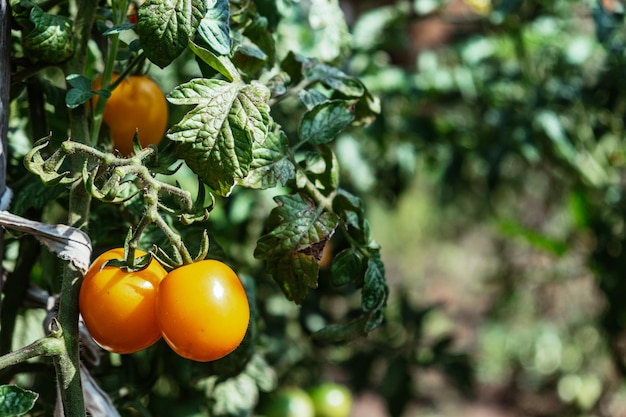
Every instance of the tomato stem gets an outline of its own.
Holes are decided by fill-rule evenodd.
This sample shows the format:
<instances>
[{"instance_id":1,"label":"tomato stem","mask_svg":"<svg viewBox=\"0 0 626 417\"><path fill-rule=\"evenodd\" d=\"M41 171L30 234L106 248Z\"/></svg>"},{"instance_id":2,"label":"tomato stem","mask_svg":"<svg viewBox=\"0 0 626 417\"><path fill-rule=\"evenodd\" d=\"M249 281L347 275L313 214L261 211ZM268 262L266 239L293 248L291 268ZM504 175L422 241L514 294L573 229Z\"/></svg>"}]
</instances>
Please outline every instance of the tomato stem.
<instances>
[{"instance_id":1,"label":"tomato stem","mask_svg":"<svg viewBox=\"0 0 626 417\"><path fill-rule=\"evenodd\" d=\"M139 242L141 235L147 226L150 222L149 216L144 215L140 220L130 235L130 237L125 244L125 260L127 264L132 271L135 265L135 253L139 246Z\"/></svg>"},{"instance_id":2,"label":"tomato stem","mask_svg":"<svg viewBox=\"0 0 626 417\"><path fill-rule=\"evenodd\" d=\"M158 214L153 218L154 223L161 229L168 239L175 252L176 258L176 262L184 264L192 264L194 260L179 234L174 230L170 227L160 214L156 213Z\"/></svg>"},{"instance_id":3,"label":"tomato stem","mask_svg":"<svg viewBox=\"0 0 626 417\"><path fill-rule=\"evenodd\" d=\"M307 177L304 185L304 189L314 200L318 205L324 208L324 210L330 213L333 213L333 201L336 191L331 192L328 196L324 195L316 185ZM302 174L306 176L305 173Z\"/></svg>"},{"instance_id":4,"label":"tomato stem","mask_svg":"<svg viewBox=\"0 0 626 417\"><path fill-rule=\"evenodd\" d=\"M24 362L30 359L41 356L59 356L67 354L62 340L59 335L55 334L37 340L30 344L19 349L1 356L0 357L0 369L1 369Z\"/></svg>"},{"instance_id":5,"label":"tomato stem","mask_svg":"<svg viewBox=\"0 0 626 417\"><path fill-rule=\"evenodd\" d=\"M78 320L79 316L78 295L82 278L82 272L76 269L70 262L66 262L64 266L57 319L60 327L63 331L62 336L64 351L62 355L56 356L54 361L59 384L60 396L65 417L85 417L85 404L80 376L79 329ZM75 10L75 44L73 56L68 60L65 70L66 74L83 74L86 66L89 39L95 20L98 4L97 0L85 0L71 4ZM91 197L80 183L74 182L70 190L68 224L81 229L86 229L89 217ZM70 111L70 133L72 140L81 143L89 143L89 130L86 106L79 106ZM82 172L82 162L73 157L72 164L73 172L78 173Z\"/></svg>"}]
</instances>

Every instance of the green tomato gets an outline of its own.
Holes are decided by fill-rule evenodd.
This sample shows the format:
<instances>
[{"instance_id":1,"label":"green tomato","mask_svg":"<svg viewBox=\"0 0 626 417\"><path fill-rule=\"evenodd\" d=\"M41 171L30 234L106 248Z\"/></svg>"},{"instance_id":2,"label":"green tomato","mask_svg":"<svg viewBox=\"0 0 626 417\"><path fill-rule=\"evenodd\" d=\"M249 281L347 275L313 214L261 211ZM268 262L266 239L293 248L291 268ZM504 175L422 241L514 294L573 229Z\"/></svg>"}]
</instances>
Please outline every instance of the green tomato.
<instances>
[{"instance_id":1,"label":"green tomato","mask_svg":"<svg viewBox=\"0 0 626 417\"><path fill-rule=\"evenodd\" d=\"M266 417L315 417L315 412L313 404L308 394L302 389L294 387L280 389L274 398L264 411L263 415Z\"/></svg>"},{"instance_id":2,"label":"green tomato","mask_svg":"<svg viewBox=\"0 0 626 417\"><path fill-rule=\"evenodd\" d=\"M352 396L350 391L344 385L333 383L323 383L312 388L309 392L311 398L315 409L315 417L349 417L352 407Z\"/></svg>"}]
</instances>

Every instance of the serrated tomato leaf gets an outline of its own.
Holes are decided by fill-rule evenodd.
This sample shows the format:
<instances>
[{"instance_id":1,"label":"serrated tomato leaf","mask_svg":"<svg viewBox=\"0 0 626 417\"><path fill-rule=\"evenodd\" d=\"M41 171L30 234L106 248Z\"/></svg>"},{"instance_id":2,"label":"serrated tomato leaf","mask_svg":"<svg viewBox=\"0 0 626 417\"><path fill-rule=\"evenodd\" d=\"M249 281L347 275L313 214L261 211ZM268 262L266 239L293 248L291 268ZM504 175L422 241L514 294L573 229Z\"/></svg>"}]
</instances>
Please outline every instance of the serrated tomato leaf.
<instances>
[{"instance_id":1,"label":"serrated tomato leaf","mask_svg":"<svg viewBox=\"0 0 626 417\"><path fill-rule=\"evenodd\" d=\"M30 11L29 20L34 25L33 29L26 34L23 39L23 45L29 56L48 63L59 63L65 60L71 56L73 52L73 24L71 20L64 16L49 14L38 6L34 6Z\"/></svg>"},{"instance_id":2,"label":"serrated tomato leaf","mask_svg":"<svg viewBox=\"0 0 626 417\"><path fill-rule=\"evenodd\" d=\"M281 287L287 298L301 304L308 292L308 288L316 288L319 269L318 260L327 241L333 234L339 222L338 216L332 213L321 210L310 197L300 194L275 197L278 207L273 209L269 216L267 223L268 233L259 238L255 252L255 257L266 261L267 270Z\"/></svg>"},{"instance_id":3,"label":"serrated tomato leaf","mask_svg":"<svg viewBox=\"0 0 626 417\"><path fill-rule=\"evenodd\" d=\"M270 132L264 143L253 142L253 159L248 174L245 178L238 180L238 184L248 188L259 189L273 188L279 185L285 185L287 181L295 177L295 167L286 155L287 155L288 142L285 134L282 130L278 132Z\"/></svg>"},{"instance_id":4,"label":"serrated tomato leaf","mask_svg":"<svg viewBox=\"0 0 626 417\"><path fill-rule=\"evenodd\" d=\"M230 83L222 80L208 79L195 79L174 89L168 97L169 102L179 105L197 105L181 121L170 129L167 135L170 140L178 142L177 151L180 156L202 181L213 189L218 195L228 195L236 179L245 178L249 171L253 158L253 142L263 143L267 137L270 120L268 100L270 91L260 83L245 84L241 82Z\"/></svg>"},{"instance_id":5,"label":"serrated tomato leaf","mask_svg":"<svg viewBox=\"0 0 626 417\"><path fill-rule=\"evenodd\" d=\"M198 30L198 34L201 38L213 51L219 55L229 55L231 48L229 17L230 13L228 0L216 0L214 4L208 8L207 13L201 21Z\"/></svg>"},{"instance_id":6,"label":"serrated tomato leaf","mask_svg":"<svg viewBox=\"0 0 626 417\"><path fill-rule=\"evenodd\" d=\"M369 313L374 311L381 310L385 305L387 300L388 292L385 276L385 269L379 251L374 251L369 257L364 279L364 284L362 290L362 310Z\"/></svg>"},{"instance_id":7,"label":"serrated tomato leaf","mask_svg":"<svg viewBox=\"0 0 626 417\"><path fill-rule=\"evenodd\" d=\"M365 259L351 249L346 249L336 256L332 266L333 275L337 272L341 273L340 284L362 279L364 283L361 290L361 315L347 322L329 325L313 334L313 339L320 343L342 343L365 335L373 330L381 324L384 318L384 310L388 296L388 287L386 283L384 266L378 250L370 251L366 264L365 278L354 278L362 275L362 268Z\"/></svg>"},{"instance_id":8,"label":"serrated tomato leaf","mask_svg":"<svg viewBox=\"0 0 626 417\"><path fill-rule=\"evenodd\" d=\"M0 388L0 417L20 416L32 409L39 395L35 392L23 389L15 385L2 385Z\"/></svg>"},{"instance_id":9,"label":"serrated tomato leaf","mask_svg":"<svg viewBox=\"0 0 626 417\"><path fill-rule=\"evenodd\" d=\"M228 79L230 81L240 80L240 76L237 69L227 56L218 56L211 51L190 41L189 47L195 55L205 63Z\"/></svg>"},{"instance_id":10,"label":"serrated tomato leaf","mask_svg":"<svg viewBox=\"0 0 626 417\"><path fill-rule=\"evenodd\" d=\"M337 68L323 63L316 59L307 57L290 51L281 62L281 68L289 74L293 82L297 83L304 79L311 81L317 81L321 83L345 97L352 98L360 98L366 91L364 85L359 79L348 75Z\"/></svg>"},{"instance_id":11,"label":"serrated tomato leaf","mask_svg":"<svg viewBox=\"0 0 626 417\"><path fill-rule=\"evenodd\" d=\"M346 97L357 98L362 96L366 91L365 87L359 79L346 74L337 68L321 63L316 63L316 64L305 69L306 78L317 80L321 82L328 87L336 91Z\"/></svg>"},{"instance_id":12,"label":"serrated tomato leaf","mask_svg":"<svg viewBox=\"0 0 626 417\"><path fill-rule=\"evenodd\" d=\"M333 260L331 266L331 282L333 286L338 287L344 286L363 274L363 262L362 257L358 252L351 248L347 248L338 253Z\"/></svg>"},{"instance_id":13,"label":"serrated tomato leaf","mask_svg":"<svg viewBox=\"0 0 626 417\"><path fill-rule=\"evenodd\" d=\"M67 107L73 109L84 103L94 95L94 91L92 91L92 82L89 78L79 74L71 74L66 77L67 83L72 87L67 92L65 98L65 103Z\"/></svg>"},{"instance_id":14,"label":"serrated tomato leaf","mask_svg":"<svg viewBox=\"0 0 626 417\"><path fill-rule=\"evenodd\" d=\"M190 40L194 37L197 29L206 12L206 0L147 0L138 8L138 20L136 28L146 55L150 61L162 68L168 65L186 49Z\"/></svg>"},{"instance_id":15,"label":"serrated tomato leaf","mask_svg":"<svg viewBox=\"0 0 626 417\"><path fill-rule=\"evenodd\" d=\"M313 144L320 144L329 142L334 139L337 135L354 120L354 102L342 100L331 100L316 105L304 114L300 123L299 130L299 134L301 141Z\"/></svg>"},{"instance_id":16,"label":"serrated tomato leaf","mask_svg":"<svg viewBox=\"0 0 626 417\"><path fill-rule=\"evenodd\" d=\"M259 390L264 391L269 391L275 388L276 384L276 376L274 371L267 363L261 355L257 353L247 362L245 369L241 373L229 378L217 378L213 376L208 379L211 388L208 394L209 399L210 415L216 417L229 417L248 416L251 410L257 403L259 395Z\"/></svg>"},{"instance_id":17,"label":"serrated tomato leaf","mask_svg":"<svg viewBox=\"0 0 626 417\"><path fill-rule=\"evenodd\" d=\"M93 97L94 93L89 90L82 90L78 88L72 88L67 91L66 97L66 106L71 109L75 108L86 102Z\"/></svg>"}]
</instances>

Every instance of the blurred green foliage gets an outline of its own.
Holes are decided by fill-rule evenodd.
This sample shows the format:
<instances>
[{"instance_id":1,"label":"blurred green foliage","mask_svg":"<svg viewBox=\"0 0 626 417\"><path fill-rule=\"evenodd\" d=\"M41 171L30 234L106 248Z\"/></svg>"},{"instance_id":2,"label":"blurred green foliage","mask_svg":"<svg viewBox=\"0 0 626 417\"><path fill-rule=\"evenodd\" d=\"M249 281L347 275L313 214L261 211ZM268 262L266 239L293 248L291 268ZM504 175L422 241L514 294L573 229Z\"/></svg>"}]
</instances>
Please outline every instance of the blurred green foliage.
<instances>
[{"instance_id":1,"label":"blurred green foliage","mask_svg":"<svg viewBox=\"0 0 626 417\"><path fill-rule=\"evenodd\" d=\"M411 396L421 412L436 415L464 415L464 405L483 399L508 402L514 414L562 416L617 415L623 408L623 393L618 389L624 376L624 266L624 136L624 8L620 1L504 1L416 1L382 5L354 6L359 12L352 26L355 51L348 65L381 100L382 115L364 132L350 132L341 137L339 159L347 169L341 175L357 190L370 195L370 205L381 199L387 202L375 218L387 265L396 265L399 281L418 294L412 308L433 299L422 292L440 285L460 288L444 290L446 303L433 309L448 317L450 333L456 335L465 353L446 369L446 358L436 356L436 342L429 356L462 387L472 386L471 400L457 400L457 408L445 408L450 392L433 393L426 377L407 375L407 363L388 360L388 378L381 381L383 393L391 416L411 415L404 401ZM385 325L407 329L407 323L391 312ZM478 271L463 269L466 256L484 264ZM434 271L444 275L429 283ZM466 332L476 333L462 344ZM422 370L428 367L419 361L414 364ZM416 385L407 391L409 381Z\"/></svg>"}]
</instances>

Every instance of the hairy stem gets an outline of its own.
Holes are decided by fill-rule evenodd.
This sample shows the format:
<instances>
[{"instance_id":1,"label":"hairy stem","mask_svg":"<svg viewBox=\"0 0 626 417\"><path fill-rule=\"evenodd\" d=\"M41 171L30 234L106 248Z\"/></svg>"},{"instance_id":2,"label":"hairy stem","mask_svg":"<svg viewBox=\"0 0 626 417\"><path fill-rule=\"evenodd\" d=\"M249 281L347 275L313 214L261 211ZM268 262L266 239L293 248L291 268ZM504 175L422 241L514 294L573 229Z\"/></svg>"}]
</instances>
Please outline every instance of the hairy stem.
<instances>
[{"instance_id":1,"label":"hairy stem","mask_svg":"<svg viewBox=\"0 0 626 417\"><path fill-rule=\"evenodd\" d=\"M79 340L78 318L79 314L78 303L78 294L82 277L82 273L67 262L64 267L57 320L62 331L65 353L54 358L60 386L61 398L65 417L85 417L85 405L80 375ZM66 74L84 74L88 52L88 44L95 19L98 4L98 0L83 0L76 3L77 9L75 19L75 37L76 41L74 54L67 63ZM75 182L72 186L70 193L68 224L81 229L87 228L91 199L81 182ZM73 141L89 144L90 136L88 118L85 106L80 106L70 111L70 134ZM72 162L73 173L81 173L83 162L73 157Z\"/></svg>"},{"instance_id":2,"label":"hairy stem","mask_svg":"<svg viewBox=\"0 0 626 417\"><path fill-rule=\"evenodd\" d=\"M0 369L1 369L27 361L29 359L41 356L52 356L59 357L64 356L64 348L62 340L58 337L53 335L39 339L29 345L4 355L0 356Z\"/></svg>"}]
</instances>

